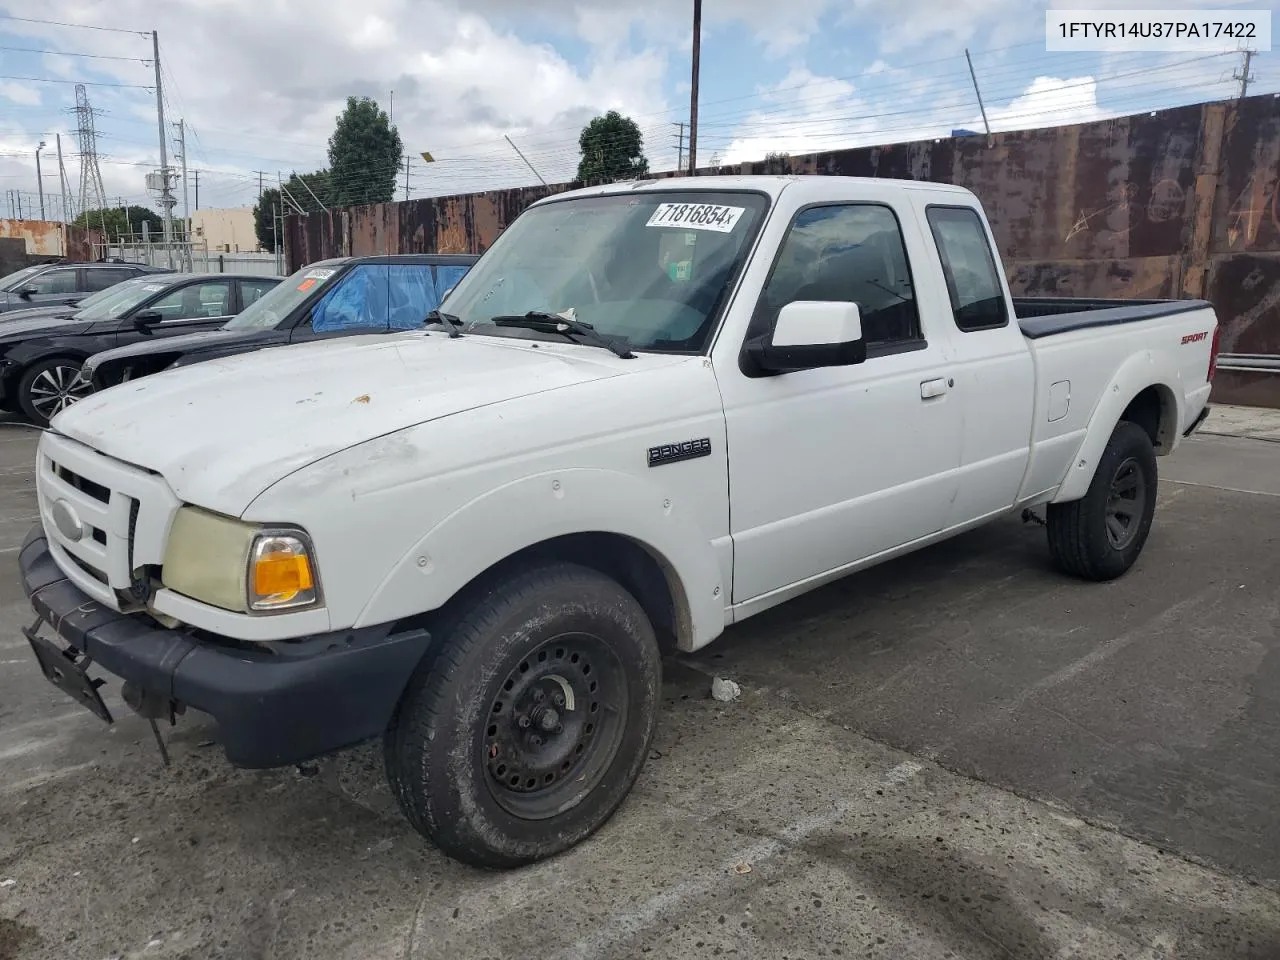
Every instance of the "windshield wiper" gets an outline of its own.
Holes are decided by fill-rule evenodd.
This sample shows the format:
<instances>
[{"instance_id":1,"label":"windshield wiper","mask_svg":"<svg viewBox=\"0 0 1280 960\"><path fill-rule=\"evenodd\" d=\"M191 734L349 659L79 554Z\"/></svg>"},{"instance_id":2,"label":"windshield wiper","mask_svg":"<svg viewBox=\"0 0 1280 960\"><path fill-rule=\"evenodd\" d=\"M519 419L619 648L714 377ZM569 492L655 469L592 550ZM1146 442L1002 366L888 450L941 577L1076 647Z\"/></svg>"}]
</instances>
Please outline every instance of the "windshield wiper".
<instances>
[{"instance_id":1,"label":"windshield wiper","mask_svg":"<svg viewBox=\"0 0 1280 960\"><path fill-rule=\"evenodd\" d=\"M575 342L580 340L588 344L606 349L623 359L635 358L629 347L596 331L592 325L560 315L537 311L531 311L523 315L497 316L491 318L490 322L499 327L523 328L543 332L558 333Z\"/></svg>"},{"instance_id":2,"label":"windshield wiper","mask_svg":"<svg viewBox=\"0 0 1280 960\"><path fill-rule=\"evenodd\" d=\"M450 338L458 338L462 335L458 331L464 324L460 318L452 314L433 309L425 316L424 325L433 323L443 325L447 330Z\"/></svg>"}]
</instances>

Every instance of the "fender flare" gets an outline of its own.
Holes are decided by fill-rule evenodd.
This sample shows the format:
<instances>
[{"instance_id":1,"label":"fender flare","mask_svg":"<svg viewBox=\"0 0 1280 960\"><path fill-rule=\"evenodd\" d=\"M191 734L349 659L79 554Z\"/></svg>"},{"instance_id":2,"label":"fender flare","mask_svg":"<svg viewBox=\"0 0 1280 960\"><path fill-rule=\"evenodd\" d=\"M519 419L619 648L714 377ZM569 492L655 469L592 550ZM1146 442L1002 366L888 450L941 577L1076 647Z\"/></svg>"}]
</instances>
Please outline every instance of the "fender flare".
<instances>
[{"instance_id":1,"label":"fender flare","mask_svg":"<svg viewBox=\"0 0 1280 960\"><path fill-rule=\"evenodd\" d=\"M1052 502L1056 503L1074 501L1084 496L1093 478L1099 460L1123 412L1142 391L1152 386L1159 387L1162 395L1162 410L1171 402L1173 409L1169 428L1171 439L1168 452L1176 445L1180 425L1184 417L1184 399L1181 386L1181 373L1173 358L1166 353L1146 350L1129 357L1119 368L1105 389L1089 420L1085 435ZM1162 425L1166 417L1162 414Z\"/></svg>"},{"instance_id":2,"label":"fender flare","mask_svg":"<svg viewBox=\"0 0 1280 960\"><path fill-rule=\"evenodd\" d=\"M715 552L691 506L657 484L626 473L600 468L575 468L537 473L486 491L442 518L397 561L358 614L355 626L384 623L437 609L475 578L512 555L553 538L574 534L601 533L626 537L648 551L664 570L679 614L688 619L689 636L681 643L695 649L722 633L725 620L725 590Z\"/></svg>"}]
</instances>

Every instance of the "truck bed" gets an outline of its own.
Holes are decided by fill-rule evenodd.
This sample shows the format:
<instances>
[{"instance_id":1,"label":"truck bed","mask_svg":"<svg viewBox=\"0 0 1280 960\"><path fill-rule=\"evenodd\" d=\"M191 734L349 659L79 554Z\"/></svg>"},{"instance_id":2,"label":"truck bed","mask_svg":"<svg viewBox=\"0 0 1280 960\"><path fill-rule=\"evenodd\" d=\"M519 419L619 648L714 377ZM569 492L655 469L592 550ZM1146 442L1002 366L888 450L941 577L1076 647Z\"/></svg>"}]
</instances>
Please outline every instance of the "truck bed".
<instances>
[{"instance_id":1,"label":"truck bed","mask_svg":"<svg viewBox=\"0 0 1280 960\"><path fill-rule=\"evenodd\" d=\"M1199 299L1107 299L1097 298L1015 297L1012 302L1022 333L1030 339L1037 339L1056 334L1088 328L1110 326L1153 319L1192 311L1213 308L1209 302Z\"/></svg>"}]
</instances>

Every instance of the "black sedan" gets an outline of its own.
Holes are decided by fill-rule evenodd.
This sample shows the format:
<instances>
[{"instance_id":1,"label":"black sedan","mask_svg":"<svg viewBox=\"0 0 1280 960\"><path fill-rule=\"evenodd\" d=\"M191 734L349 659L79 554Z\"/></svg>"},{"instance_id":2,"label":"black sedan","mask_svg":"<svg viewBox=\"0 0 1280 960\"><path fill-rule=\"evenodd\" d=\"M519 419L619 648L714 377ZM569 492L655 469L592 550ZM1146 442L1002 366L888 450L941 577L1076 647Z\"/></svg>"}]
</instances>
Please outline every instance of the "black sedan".
<instances>
[{"instance_id":1,"label":"black sedan","mask_svg":"<svg viewBox=\"0 0 1280 960\"><path fill-rule=\"evenodd\" d=\"M142 341L156 341L189 332L216 328L279 285L282 278L228 274L194 274L162 273L125 281L71 313L7 320L0 316L0 408L22 414L35 425L45 426L57 412L91 392L90 384L81 376L81 365L88 356L116 346Z\"/></svg>"},{"instance_id":2,"label":"black sedan","mask_svg":"<svg viewBox=\"0 0 1280 960\"><path fill-rule=\"evenodd\" d=\"M418 254L336 258L307 265L219 329L160 341L138 342L95 355L84 363L84 377L97 390L166 369L276 346L354 334L420 328L427 316L479 257L471 255Z\"/></svg>"}]
</instances>

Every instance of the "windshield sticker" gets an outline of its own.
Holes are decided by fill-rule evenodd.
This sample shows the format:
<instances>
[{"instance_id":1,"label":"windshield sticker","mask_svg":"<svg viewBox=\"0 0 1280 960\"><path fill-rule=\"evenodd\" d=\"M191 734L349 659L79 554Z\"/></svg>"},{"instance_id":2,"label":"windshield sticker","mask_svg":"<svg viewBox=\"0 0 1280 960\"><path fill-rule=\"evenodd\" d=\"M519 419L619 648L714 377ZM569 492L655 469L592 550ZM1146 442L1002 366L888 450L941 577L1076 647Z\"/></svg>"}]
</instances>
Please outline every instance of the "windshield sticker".
<instances>
[{"instance_id":1,"label":"windshield sticker","mask_svg":"<svg viewBox=\"0 0 1280 960\"><path fill-rule=\"evenodd\" d=\"M316 286L317 282L316 278L306 278L298 285L297 290L303 292L307 291Z\"/></svg>"},{"instance_id":2,"label":"windshield sticker","mask_svg":"<svg viewBox=\"0 0 1280 960\"><path fill-rule=\"evenodd\" d=\"M308 271L304 276L309 279L324 280L332 276L336 271L333 269L318 268Z\"/></svg>"},{"instance_id":3,"label":"windshield sticker","mask_svg":"<svg viewBox=\"0 0 1280 960\"><path fill-rule=\"evenodd\" d=\"M663 203L658 205L645 225L649 227L678 227L695 230L707 230L724 233L731 233L746 208L714 204L680 203Z\"/></svg>"},{"instance_id":4,"label":"windshield sticker","mask_svg":"<svg viewBox=\"0 0 1280 960\"><path fill-rule=\"evenodd\" d=\"M147 292L159 292L167 287L163 284L154 283L143 285L142 289Z\"/></svg>"}]
</instances>

